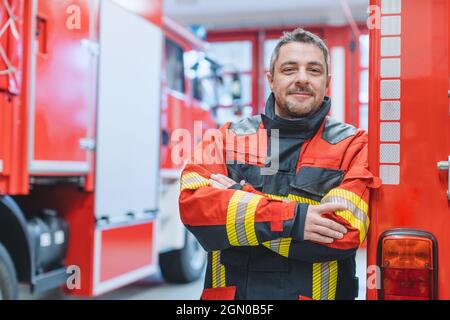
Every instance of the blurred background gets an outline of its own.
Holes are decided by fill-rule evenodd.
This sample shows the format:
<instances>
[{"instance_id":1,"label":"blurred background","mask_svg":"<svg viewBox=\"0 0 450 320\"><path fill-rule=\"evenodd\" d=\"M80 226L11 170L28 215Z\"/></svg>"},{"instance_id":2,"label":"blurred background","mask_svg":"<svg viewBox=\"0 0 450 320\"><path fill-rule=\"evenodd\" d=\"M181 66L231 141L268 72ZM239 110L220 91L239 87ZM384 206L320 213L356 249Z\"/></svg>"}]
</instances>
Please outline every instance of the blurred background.
<instances>
[{"instance_id":1,"label":"blurred background","mask_svg":"<svg viewBox=\"0 0 450 320\"><path fill-rule=\"evenodd\" d=\"M177 202L181 169L189 153L174 159L175 135L188 133L188 145L197 143L207 128L216 128L227 122L263 112L270 90L266 79L271 53L283 32L302 27L322 37L329 47L332 79L328 94L333 100L331 117L368 130L368 80L369 42L367 25L369 0L102 0L6 0L0 3L0 129L0 267L0 298L41 299L198 299L201 294L206 255L197 242L184 228L179 217ZM358 253L358 272L360 279L360 299L365 297L365 248Z\"/></svg>"},{"instance_id":2,"label":"blurred background","mask_svg":"<svg viewBox=\"0 0 450 320\"><path fill-rule=\"evenodd\" d=\"M450 297L445 285L450 283L448 218L449 144L448 80L449 0L43 0L0 0L0 299L199 299L202 291L207 256L193 235L186 230L180 218L178 203L181 172L193 149L209 130L262 112L270 92L266 76L272 51L283 32L301 27L320 36L329 47L332 79L327 93L332 99L331 116L337 120L369 130L369 167L383 182L371 200L371 223L368 241L358 252L356 271L359 278L359 298L378 299L430 299ZM197 187L197 176L191 176L183 186ZM376 280L384 287L365 286L365 278ZM230 263L223 258L220 268Z\"/></svg>"}]
</instances>

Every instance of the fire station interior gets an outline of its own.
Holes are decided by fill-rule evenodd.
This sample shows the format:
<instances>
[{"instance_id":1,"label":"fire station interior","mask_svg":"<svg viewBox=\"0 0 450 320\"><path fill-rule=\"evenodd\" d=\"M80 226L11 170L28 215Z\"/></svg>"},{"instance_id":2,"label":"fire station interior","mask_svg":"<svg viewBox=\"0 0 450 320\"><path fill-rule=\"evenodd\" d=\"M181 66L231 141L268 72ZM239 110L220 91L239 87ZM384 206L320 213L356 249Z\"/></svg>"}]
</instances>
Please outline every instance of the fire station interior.
<instances>
[{"instance_id":1,"label":"fire station interior","mask_svg":"<svg viewBox=\"0 0 450 320\"><path fill-rule=\"evenodd\" d=\"M0 299L39 300L199 300L204 290L208 256L196 238L182 223L178 200L184 189L181 175L192 150L179 152L181 135L184 144L196 146L207 131L263 113L271 91L267 77L272 53L283 33L300 27L321 37L329 49L329 72L332 76L326 94L331 100L330 118L368 132L370 170L383 182L370 196L370 226L356 253L357 300L374 299L450 299L441 284L450 281L450 237L442 228L448 224L449 117L448 108L449 68L448 49L450 4L445 0L122 0L5 0L0 3ZM436 212L435 219L424 218L422 208ZM413 263L401 259L417 254ZM186 178L194 184L204 181ZM416 36L419 20L422 27Z\"/></svg>"}]
</instances>

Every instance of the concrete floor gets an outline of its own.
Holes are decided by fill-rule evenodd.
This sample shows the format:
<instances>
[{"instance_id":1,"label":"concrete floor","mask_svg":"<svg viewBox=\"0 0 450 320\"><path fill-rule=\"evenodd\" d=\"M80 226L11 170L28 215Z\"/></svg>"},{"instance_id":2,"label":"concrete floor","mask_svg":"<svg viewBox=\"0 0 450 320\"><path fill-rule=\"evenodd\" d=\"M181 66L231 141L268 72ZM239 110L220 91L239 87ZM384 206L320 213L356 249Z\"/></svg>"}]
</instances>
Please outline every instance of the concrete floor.
<instances>
[{"instance_id":1,"label":"concrete floor","mask_svg":"<svg viewBox=\"0 0 450 320\"><path fill-rule=\"evenodd\" d=\"M166 283L162 278L160 274L148 278L111 292L92 299L95 300L198 300L202 293L204 278L202 278L192 283L184 285ZM21 286L19 299L24 300L79 300L82 298L66 296L58 289L52 290L43 294L33 296L29 294L29 290L27 286Z\"/></svg>"},{"instance_id":2,"label":"concrete floor","mask_svg":"<svg viewBox=\"0 0 450 320\"><path fill-rule=\"evenodd\" d=\"M193 283L185 285L166 284L159 274L130 285L93 299L98 300L198 300L201 294L203 286L203 278ZM66 296L58 290L53 290L37 296L31 296L28 292L28 287L21 285L20 294L20 299L27 300L64 300L81 299ZM365 300L365 285L366 255L366 250L362 249L358 251L356 260L357 264L357 275L360 281L359 294L358 300Z\"/></svg>"}]
</instances>

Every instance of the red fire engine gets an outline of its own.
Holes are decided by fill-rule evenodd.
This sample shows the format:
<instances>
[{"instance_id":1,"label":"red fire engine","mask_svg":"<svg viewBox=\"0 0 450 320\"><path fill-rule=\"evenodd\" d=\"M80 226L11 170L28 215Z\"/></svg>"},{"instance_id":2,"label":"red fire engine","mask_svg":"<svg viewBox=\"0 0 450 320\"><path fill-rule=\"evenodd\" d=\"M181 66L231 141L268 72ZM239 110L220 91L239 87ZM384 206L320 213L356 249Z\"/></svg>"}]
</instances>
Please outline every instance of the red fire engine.
<instances>
[{"instance_id":1,"label":"red fire engine","mask_svg":"<svg viewBox=\"0 0 450 320\"><path fill-rule=\"evenodd\" d=\"M383 186L371 197L371 227L368 240L368 258L367 299L450 299L450 234L448 230L450 193L449 188L450 123L449 118L449 23L450 3L446 0L372 0L370 24L370 96L369 131L370 167L382 178Z\"/></svg>"},{"instance_id":2,"label":"red fire engine","mask_svg":"<svg viewBox=\"0 0 450 320\"><path fill-rule=\"evenodd\" d=\"M30 284L33 293L64 285L68 294L88 296L99 295L155 273L159 261L165 279L178 282L189 282L201 276L205 259L204 253L193 238L188 235L178 218L178 210L173 201L178 191L176 168L168 164L170 149L169 135L174 128L192 129L189 125L198 119L208 126L215 127L210 101L201 92L213 86L218 65L206 55L203 45L186 31L162 16L162 0L63 0L4 0L0 5L0 297L17 298L17 282Z\"/></svg>"}]
</instances>

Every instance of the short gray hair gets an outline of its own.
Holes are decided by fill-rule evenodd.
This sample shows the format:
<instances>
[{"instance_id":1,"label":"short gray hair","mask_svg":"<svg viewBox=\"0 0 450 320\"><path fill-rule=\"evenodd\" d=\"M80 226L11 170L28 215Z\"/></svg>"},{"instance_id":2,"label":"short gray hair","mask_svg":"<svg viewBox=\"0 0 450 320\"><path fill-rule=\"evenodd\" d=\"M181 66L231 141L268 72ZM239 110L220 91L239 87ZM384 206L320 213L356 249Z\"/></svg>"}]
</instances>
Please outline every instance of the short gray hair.
<instances>
[{"instance_id":1,"label":"short gray hair","mask_svg":"<svg viewBox=\"0 0 450 320\"><path fill-rule=\"evenodd\" d=\"M324 56L326 67L326 72L328 75L329 68L328 66L329 52L328 48L323 40L318 36L312 33L301 28L297 28L291 32L285 32L277 44L272 54L270 64L270 72L273 77L274 74L275 64L278 58L280 49L283 46L289 43L294 42L309 43L314 45L322 50Z\"/></svg>"}]
</instances>

